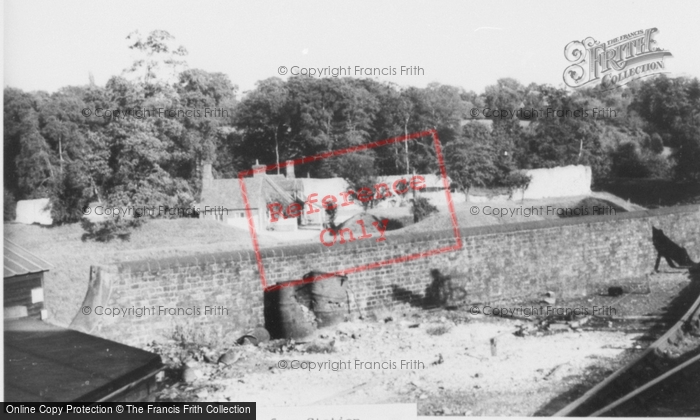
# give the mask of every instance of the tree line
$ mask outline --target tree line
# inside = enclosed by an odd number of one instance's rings
[[[174,38],[165,31],[155,31],[146,36],[130,34],[130,47],[144,57],[100,87],[94,83],[60,88],[56,93],[28,92],[7,86],[4,91],[4,178],[5,218],[10,218],[15,200],[50,197],[53,219],[59,223],[80,221],[83,207],[93,200],[120,206],[190,207],[200,197],[202,164],[211,162],[217,177],[233,177],[256,162],[270,164],[429,129],[437,130],[444,152],[448,173],[456,188],[466,191],[473,187],[514,188],[527,182],[517,170],[575,164],[591,165],[595,183],[611,177],[653,177],[700,182],[700,83],[697,78],[657,76],[605,92],[601,87],[571,91],[547,85],[524,85],[512,78],[502,78],[479,94],[458,87],[435,83],[424,88],[406,87],[370,79],[290,77],[286,82],[276,77],[259,81],[254,89],[239,96],[238,88],[225,74],[187,68],[184,47],[174,45]],[[310,163],[298,169],[300,176],[324,177],[341,176],[361,184],[364,177],[417,173],[437,173],[437,160],[430,139],[420,139]],[[526,114],[494,119],[483,116],[483,110],[576,110],[611,109],[616,113],[582,117]],[[226,110],[194,115],[179,111],[195,109]],[[96,114],[96,110],[121,110],[121,115]],[[140,115],[126,110],[161,110]]]

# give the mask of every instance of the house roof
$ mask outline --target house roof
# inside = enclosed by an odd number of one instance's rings
[[[342,192],[347,191],[348,187],[348,183],[342,178],[337,177],[335,178],[300,178],[300,179],[304,186],[304,191],[307,196],[316,193],[318,196],[318,200],[321,201],[325,196],[330,195],[338,196]]]
[[[264,207],[266,203],[273,202],[277,202],[288,204],[294,201],[293,190],[288,190],[279,185],[277,181],[273,180],[270,176],[265,175],[251,178],[244,178],[246,192],[251,209]],[[243,209],[246,207],[238,178],[232,179],[213,179],[210,187],[203,188],[200,205],[202,209],[206,206],[213,207],[220,206],[229,210]],[[301,186],[301,183],[295,182],[286,182],[285,186]]]
[[[43,272],[53,268],[52,264],[33,254],[31,252],[8,239],[4,237],[4,278],[12,277],[26,274]]]
[[[304,188],[303,182],[299,179],[293,178],[288,178],[283,175],[265,175],[278,186],[288,193],[303,192]]]

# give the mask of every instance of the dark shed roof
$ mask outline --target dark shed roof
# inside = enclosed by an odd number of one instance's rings
[[[154,375],[163,368],[160,356],[146,351],[72,330],[58,327],[33,319],[4,320],[5,401],[26,402],[54,401],[58,402],[87,401],[93,402],[108,399],[122,388]]]
[[[12,277],[27,274],[47,271],[54,267],[50,263],[33,254],[29,251],[4,237],[4,278]]]

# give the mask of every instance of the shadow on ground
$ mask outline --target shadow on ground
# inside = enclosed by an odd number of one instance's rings
[[[555,398],[537,411],[533,416],[551,416],[562,409],[609,376],[615,372],[600,366],[591,366],[580,376],[584,380]],[[684,315],[700,295],[700,264],[697,264],[689,270],[688,275],[691,281],[671,302],[662,312],[662,318],[677,320]],[[620,385],[615,387],[615,381],[608,387],[611,391],[600,393],[606,395],[594,400],[590,400],[590,407],[601,408],[625,395],[633,389],[654,377],[632,376],[622,375]],[[650,324],[649,329],[650,334],[639,339],[644,340],[656,339],[669,329],[668,324],[658,321]],[[625,366],[635,362],[639,356],[638,352],[627,350],[621,357]],[[700,353],[699,347],[673,360],[674,365],[682,363]],[[582,416],[581,411],[574,411],[571,415]],[[650,335],[654,331],[659,332],[655,336]],[[582,405],[580,409],[586,411],[586,407]],[[649,357],[659,357],[653,354]]]

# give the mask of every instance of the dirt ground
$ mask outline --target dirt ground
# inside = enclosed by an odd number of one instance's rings
[[[577,329],[566,325],[529,330],[526,334],[514,334],[535,323],[529,321],[474,314],[468,308],[427,310],[407,307],[400,309],[377,311],[360,320],[340,324],[319,331],[303,343],[277,339],[261,345],[232,345],[216,348],[188,345],[161,344],[154,347],[172,367],[170,381],[177,380],[184,366],[189,373],[188,381],[172,382],[159,394],[158,399],[176,401],[256,401],[259,406],[284,406],[407,403],[417,402],[419,415],[520,416],[547,415],[555,399],[572,400],[645,349],[663,329],[652,333],[653,328],[643,323],[597,317]],[[687,276],[680,272],[652,275],[649,294],[625,295],[621,297],[597,296],[556,304],[564,307],[584,305],[611,305],[618,308],[617,316],[650,316],[662,314],[689,282]],[[228,352],[227,363],[216,363],[220,355]],[[506,306],[530,305],[534,302],[518,302]],[[494,355],[491,343],[492,337],[497,337]]]

